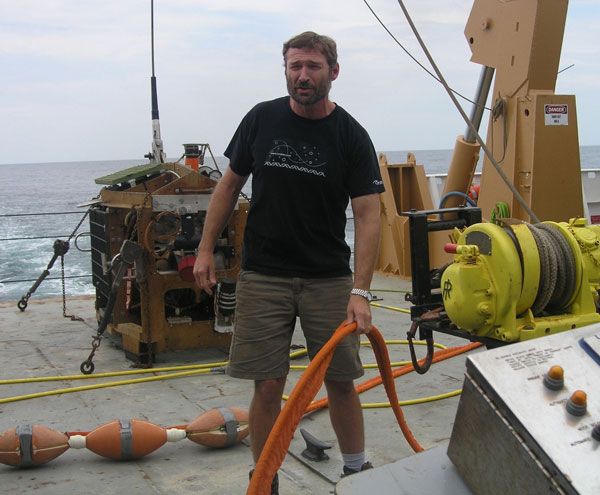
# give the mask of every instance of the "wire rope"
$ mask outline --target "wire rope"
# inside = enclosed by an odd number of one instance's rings
[[[12,217],[35,216],[55,215],[74,214],[81,214],[81,211],[65,211],[63,212],[45,212],[29,213],[7,214],[0,214],[0,218],[7,217]]]
[[[455,92],[448,84],[420,35],[407,9],[402,0],[397,0],[399,5],[403,12],[407,21],[424,53],[437,76],[437,80],[442,84],[461,116],[471,131],[484,152],[506,185],[517,200],[534,223],[539,223],[539,219],[531,209],[516,188],[510,181],[493,156],[486,144],[473,124],[455,97]],[[377,16],[366,0],[363,0],[367,6],[386,31],[393,36],[389,30]],[[417,60],[410,55],[413,60]],[[400,46],[407,51],[401,44]]]
[[[0,284],[8,283],[12,283],[33,282],[37,280],[38,279],[22,279],[18,280],[0,280]],[[86,274],[84,275],[79,275],[65,276],[64,278],[66,279],[83,278],[88,278],[92,277],[92,274]],[[63,277],[48,277],[49,278],[45,278],[45,280],[62,280]]]
[[[384,29],[390,36],[398,45],[415,63],[434,79],[438,82],[442,82],[439,78],[428,69],[406,48],[403,45],[394,35],[388,28],[385,24],[375,12],[370,5],[367,0],[363,0],[363,1],[375,18],[381,25]],[[478,106],[484,109],[489,111],[491,109],[483,105],[482,105],[456,91],[453,89],[451,89],[452,92],[461,98],[476,106]]]
[[[409,13],[404,4],[403,0],[397,0],[414,34],[422,49],[449,96],[465,122],[471,130],[477,141],[496,170],[502,179],[534,223],[539,223],[539,220],[514,185],[510,181],[493,156],[486,144],[473,124],[460,105],[446,81],[421,37]]]

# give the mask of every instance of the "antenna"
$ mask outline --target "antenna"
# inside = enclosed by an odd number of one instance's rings
[[[159,116],[156,79],[155,74],[154,45],[154,0],[151,0],[151,62],[152,66],[151,85],[151,97],[152,135],[152,151],[144,156],[149,159],[150,163],[156,164],[161,163],[165,163],[166,159],[166,155],[163,151],[163,143],[161,138]]]

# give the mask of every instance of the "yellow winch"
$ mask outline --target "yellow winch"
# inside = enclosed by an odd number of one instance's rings
[[[442,273],[441,288],[445,311],[453,324],[472,335],[510,342],[531,339],[599,322],[598,305],[600,286],[600,226],[588,226],[585,219],[578,218],[566,223],[544,222],[533,225],[525,223],[506,223],[502,226],[490,223],[480,223],[470,226],[463,232],[456,231],[457,243],[446,245],[446,250],[455,253],[454,262]]]

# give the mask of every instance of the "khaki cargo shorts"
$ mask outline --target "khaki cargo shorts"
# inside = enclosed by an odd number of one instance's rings
[[[236,294],[237,301],[236,317],[227,370],[228,375],[238,378],[257,380],[280,378],[288,375],[290,363],[290,347],[295,326],[298,316],[305,337],[309,358],[313,358],[346,318],[346,310],[353,283],[351,275],[324,279],[291,278],[271,276],[251,271],[241,270],[238,276]],[[325,377],[330,380],[351,381],[365,374],[359,356],[360,336],[352,334],[342,340],[337,347]]]

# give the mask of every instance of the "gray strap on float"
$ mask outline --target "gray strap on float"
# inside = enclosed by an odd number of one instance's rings
[[[19,438],[19,444],[21,459],[20,467],[28,467],[33,466],[32,438],[33,432],[33,425],[20,425],[16,428],[15,433]]]
[[[227,435],[227,438],[225,446],[228,447],[234,445],[237,441],[238,427],[238,423],[233,414],[229,408],[217,408],[222,415],[225,421],[224,427]]]
[[[120,432],[121,450],[121,460],[129,460],[133,459],[133,436],[131,420],[119,420],[121,428]]]

